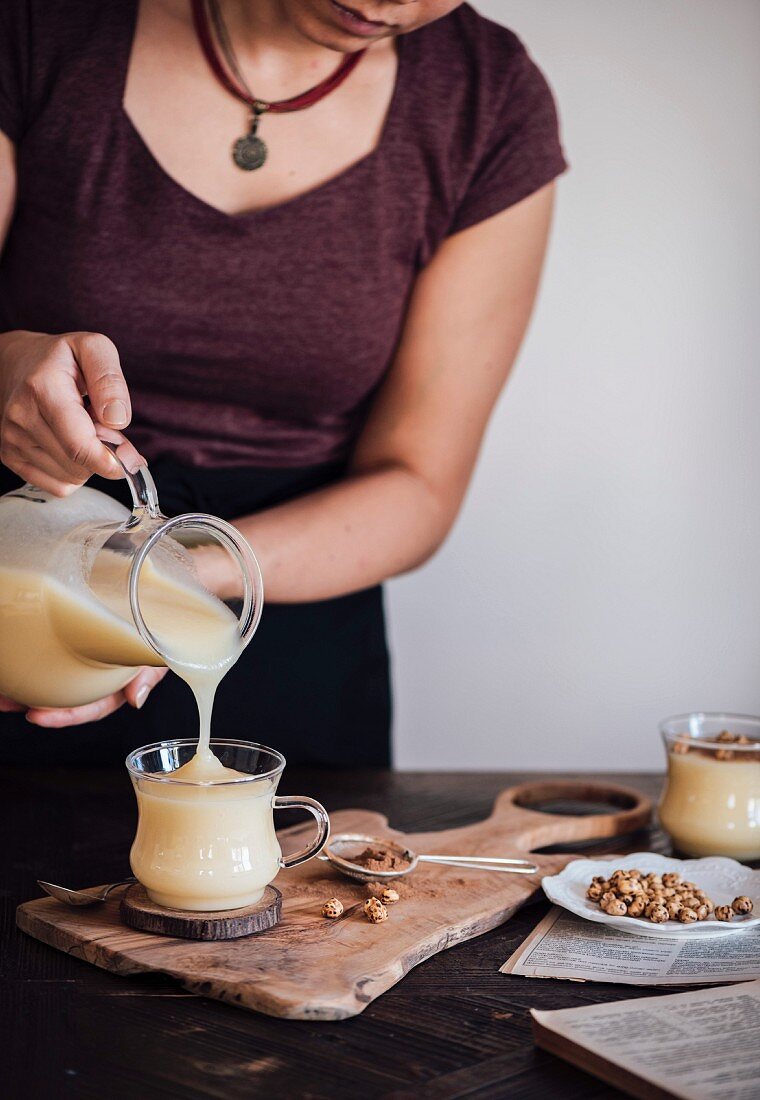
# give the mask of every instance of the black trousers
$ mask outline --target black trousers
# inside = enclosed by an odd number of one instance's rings
[[[314,603],[291,605],[265,604],[261,623],[252,641],[220,685],[214,707],[212,736],[253,740],[281,750],[290,764],[320,764],[341,767],[386,766],[390,763],[390,705],[389,668],[381,587],[348,596]],[[95,763],[121,765],[129,750],[162,739],[197,736],[198,722],[195,701],[187,685],[171,673],[152,691],[141,711],[125,705],[113,715],[98,722],[52,731],[29,724],[22,715],[0,714],[0,762]],[[193,511],[207,512],[231,520],[293,498],[335,481],[343,471],[337,466],[290,469],[237,468],[199,469],[160,459],[151,465],[163,512],[168,516]],[[129,504],[126,483],[94,479],[89,484]],[[18,485],[20,480],[0,465],[0,494]]]

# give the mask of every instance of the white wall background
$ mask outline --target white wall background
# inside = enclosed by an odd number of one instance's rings
[[[396,697],[395,749],[399,768],[660,769],[657,719],[681,710],[726,708],[760,714],[760,64],[760,2],[749,0],[474,0],[480,11],[514,28],[546,71],[559,102],[571,171],[560,183],[556,224],[538,309],[514,375],[496,411],[467,504],[447,545],[427,568],[388,586]]]

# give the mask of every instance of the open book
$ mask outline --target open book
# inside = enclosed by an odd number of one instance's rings
[[[675,1097],[684,1100],[757,1100],[760,1095],[760,980],[731,986],[552,1011],[531,1010],[535,1044],[635,1097],[656,1100]]]

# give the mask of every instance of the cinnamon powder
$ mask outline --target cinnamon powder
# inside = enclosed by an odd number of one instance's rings
[[[410,865],[411,861],[400,853],[391,849],[386,849],[367,847],[358,856],[351,858],[353,862],[369,871],[380,872],[405,871]]]
[[[415,896],[416,891],[414,885],[409,878],[401,880],[393,880],[392,887],[399,895],[400,901]],[[390,883],[379,881],[366,883],[365,890],[367,896],[374,896],[379,898],[382,892]]]

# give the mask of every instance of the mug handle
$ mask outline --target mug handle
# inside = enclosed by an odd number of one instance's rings
[[[280,863],[283,868],[290,868],[301,864],[319,853],[328,839],[330,826],[329,817],[326,810],[317,800],[304,796],[275,796],[273,803],[273,809],[294,808],[301,808],[307,810],[315,819],[317,823],[317,834],[314,840],[290,856],[280,858]]]

